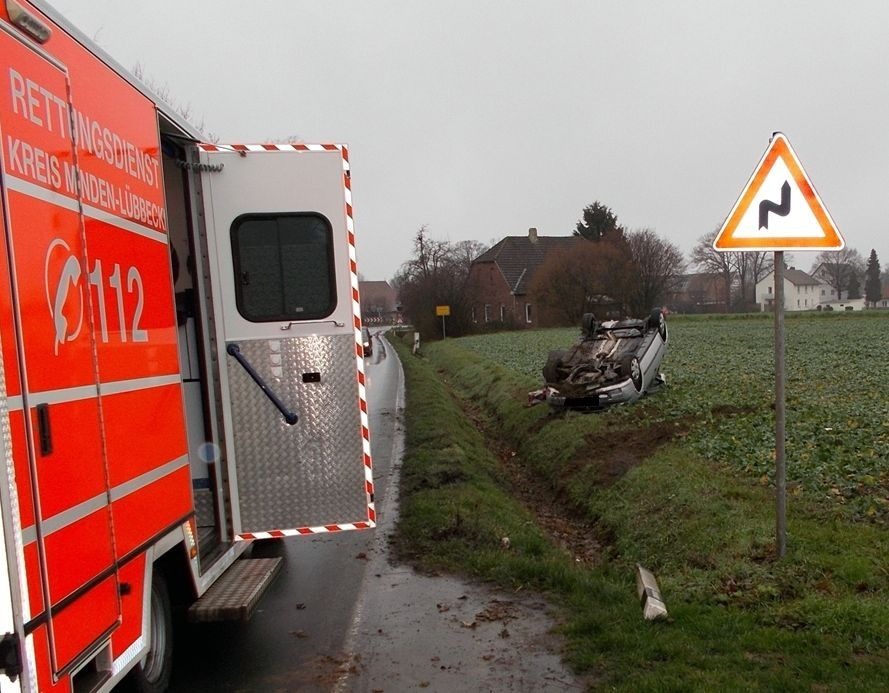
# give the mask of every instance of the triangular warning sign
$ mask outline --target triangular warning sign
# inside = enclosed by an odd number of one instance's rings
[[[844,241],[785,136],[776,132],[766,151],[716,237],[712,246],[717,250],[767,251],[800,250],[842,250]]]

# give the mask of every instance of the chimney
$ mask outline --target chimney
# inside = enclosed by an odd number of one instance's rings
[[[538,238],[537,233],[537,227],[531,227],[528,231],[528,236],[529,240],[532,244],[537,242]]]

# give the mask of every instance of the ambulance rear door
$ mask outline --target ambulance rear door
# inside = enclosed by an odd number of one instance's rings
[[[198,153],[206,231],[207,265],[216,324],[216,368],[220,391],[234,539],[265,538],[373,527],[375,522],[354,238],[352,220],[350,175],[346,148],[338,145],[200,145]]]

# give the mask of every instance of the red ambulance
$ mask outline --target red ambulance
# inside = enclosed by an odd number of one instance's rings
[[[281,559],[250,559],[248,549],[252,540],[374,527],[375,521],[348,153],[343,145],[224,145],[203,143],[200,134],[42,1],[4,0],[0,13],[0,420],[3,462],[0,466],[0,682],[2,690],[105,691],[129,675],[141,690],[164,690],[170,678],[171,600],[187,602],[189,618],[196,621],[247,617]]]

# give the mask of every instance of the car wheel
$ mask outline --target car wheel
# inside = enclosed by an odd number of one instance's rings
[[[567,350],[554,350],[550,351],[545,365],[543,369],[543,375],[546,383],[556,383],[561,380],[561,376],[559,372],[559,368],[565,355],[567,354]]]
[[[637,392],[642,392],[643,380],[641,366],[637,357],[629,355],[626,355],[620,359],[621,372],[626,376],[629,376]]]
[[[160,572],[155,571],[152,578],[150,608],[150,648],[143,662],[136,665],[128,676],[133,689],[141,693],[159,693],[168,689],[172,671],[173,628],[171,604],[165,578]]]
[[[582,317],[582,332],[584,337],[589,338],[593,338],[598,327],[598,323],[593,313],[585,313]]]
[[[649,325],[653,328],[657,328],[662,340],[667,341],[667,336],[666,323],[663,315],[661,309],[653,309],[648,319]]]

